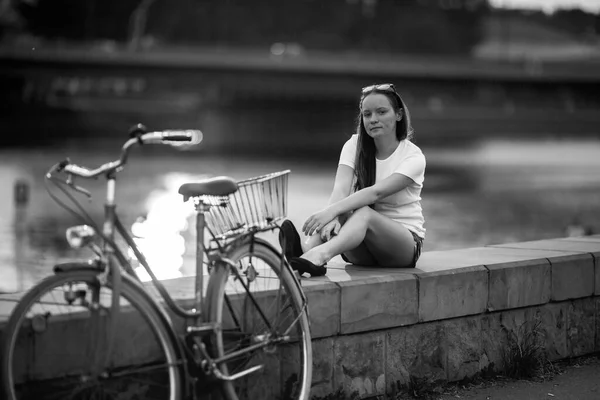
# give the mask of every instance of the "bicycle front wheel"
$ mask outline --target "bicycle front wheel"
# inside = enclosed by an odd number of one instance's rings
[[[124,280],[119,301],[119,311],[116,316],[111,312],[112,289],[98,280],[99,271],[75,270],[48,277],[26,293],[13,312],[4,330],[2,353],[2,382],[6,398],[10,400],[89,400],[93,399],[122,400],[148,399],[157,400],[180,400],[181,379],[176,352],[173,347],[169,333],[160,318],[147,301],[133,286]],[[111,332],[109,321],[117,319],[117,332]]]
[[[226,357],[226,361],[218,363],[221,373],[230,376],[260,365],[261,369],[233,381],[223,381],[223,393],[226,398],[232,400],[263,399],[308,399],[312,374],[312,349],[308,317],[302,306],[302,297],[289,270],[282,267],[280,256],[269,246],[263,243],[246,241],[229,252],[226,256],[236,264],[235,269],[225,264],[217,265],[211,275],[207,291],[208,319],[220,324],[222,329],[215,332],[209,337],[208,346],[211,357],[218,359]]]

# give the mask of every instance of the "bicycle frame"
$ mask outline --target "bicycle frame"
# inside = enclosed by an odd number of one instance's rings
[[[196,262],[196,287],[194,303],[196,308],[186,310],[177,304],[162,284],[152,272],[145,257],[140,251],[129,233],[120,221],[116,213],[111,214],[116,230],[131,248],[137,258],[149,274],[152,282],[169,308],[178,315],[185,318],[194,318],[194,324],[186,326],[186,334],[191,335],[200,334],[220,328],[210,321],[203,321],[201,305],[204,295],[202,278],[197,277],[202,274],[204,252],[208,250],[204,246],[204,215],[202,211],[206,205],[197,208],[197,231]],[[233,380],[245,373],[227,377],[221,374],[216,366],[244,354],[269,346],[269,342],[257,344],[216,359],[211,358],[202,345],[197,349],[200,353],[202,367],[206,373],[209,369],[216,377],[223,380]],[[258,303],[241,278],[237,269],[230,261],[222,257],[225,245],[216,239],[217,248],[213,250],[218,254],[213,262],[224,262],[229,264],[236,275],[264,320],[268,324],[267,319]],[[287,262],[285,262],[282,255],[282,266],[290,271],[302,300],[302,308],[296,320],[291,323],[288,331],[296,324],[303,313],[308,316],[308,303],[299,281]],[[270,248],[276,253],[280,254],[267,242],[255,236],[258,231],[251,231],[240,235],[228,242],[225,246],[234,246],[238,242],[250,237],[253,243],[259,242]],[[176,335],[171,324],[167,328]],[[229,300],[226,296],[225,301],[229,304]],[[152,303],[156,304],[155,300],[151,298]]]
[[[121,222],[116,213],[113,215],[115,228],[119,234],[125,241],[129,247],[133,250],[134,254],[149,274],[152,282],[169,308],[181,317],[198,319],[202,317],[202,302],[204,298],[203,284],[202,271],[202,266],[204,258],[204,254],[207,250],[204,246],[204,213],[198,212],[196,217],[197,221],[196,226],[197,233],[196,260],[196,286],[194,304],[194,308],[190,310],[186,310],[177,304],[159,280],[153,273],[145,257],[138,248],[128,231]],[[212,251],[218,254],[213,262],[229,262],[220,256],[224,251],[224,246],[235,246],[236,243],[250,237],[252,238],[252,243],[259,242],[279,253],[271,244],[255,236],[257,232],[252,231],[245,234],[240,235],[225,245],[217,240],[217,248]],[[303,306],[303,312],[308,313],[307,300],[300,283],[288,264],[282,259],[282,264],[284,268],[288,269],[293,277],[295,284],[302,298]],[[251,300],[255,302],[254,296],[249,293]]]

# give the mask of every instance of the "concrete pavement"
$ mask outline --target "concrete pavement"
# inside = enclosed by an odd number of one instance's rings
[[[558,370],[556,374],[548,378],[527,380],[501,379],[492,380],[468,385],[457,390],[447,391],[448,393],[436,398],[438,400],[450,400],[461,399],[484,400],[600,400],[600,353],[595,355],[571,360],[562,361],[555,364]]]

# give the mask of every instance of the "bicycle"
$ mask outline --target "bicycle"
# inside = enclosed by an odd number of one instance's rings
[[[196,272],[194,298],[190,307],[177,303],[155,275],[116,213],[116,175],[125,168],[130,148],[136,144],[200,142],[201,131],[166,131],[148,132],[139,124],[122,147],[119,159],[91,169],[71,163],[68,159],[53,166],[46,175],[46,182],[53,183],[77,208],[71,208],[47,186],[48,194],[63,207],[84,219],[85,224],[67,229],[67,239],[72,248],[90,248],[96,255],[87,262],[72,262],[56,265],[53,274],[30,289],[19,301],[5,327],[2,349],[2,383],[4,396],[10,400],[41,399],[164,399],[169,400],[210,398],[243,399],[308,399],[312,374],[312,349],[306,299],[298,279],[281,253],[257,234],[278,228],[277,222],[285,218],[288,170],[237,182],[225,176],[182,185],[179,190],[185,201],[194,201],[196,213]],[[92,179],[103,175],[107,179],[103,224],[96,224],[70,190],[90,195],[88,191],[75,183],[75,178]],[[120,237],[152,279],[143,284],[117,241]],[[209,273],[206,286],[202,271],[205,264]]]

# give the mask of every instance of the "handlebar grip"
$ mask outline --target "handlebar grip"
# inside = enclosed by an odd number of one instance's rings
[[[199,130],[166,130],[162,132],[162,141],[183,142],[188,142],[191,144],[199,144],[203,138],[203,133]]]

